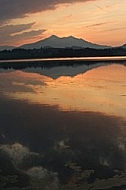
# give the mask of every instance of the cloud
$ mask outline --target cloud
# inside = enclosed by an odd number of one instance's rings
[[[28,32],[24,32],[20,34],[15,35],[12,37],[16,38],[20,37],[20,39],[23,38],[21,39],[28,38],[32,37],[33,40],[33,37],[37,35],[41,35],[42,33],[46,31],[47,30],[41,29],[39,30],[32,30]]]
[[[20,32],[24,30],[26,30],[30,28],[35,24],[33,23],[27,23],[29,24],[25,24],[13,25],[7,25],[0,27],[0,38],[1,36],[4,37],[2,36],[12,35],[16,33]]]
[[[87,25],[86,28],[99,26],[106,24],[108,22],[100,22],[102,23],[90,24],[92,25]]]
[[[117,28],[112,28],[104,30],[105,31],[112,31],[125,30],[126,28],[126,27],[115,27]]]
[[[21,45],[25,43],[27,43],[27,39],[28,40],[28,44],[31,39],[32,41],[35,40],[35,41],[38,40],[39,35],[42,39],[42,34],[47,30],[41,29],[39,30],[32,30],[27,32],[23,32],[23,33],[12,36],[8,39],[7,43],[7,45],[9,41],[10,44],[14,42],[12,41],[16,41],[16,43],[20,45],[21,42]],[[5,43],[5,40],[4,41]]]
[[[93,0],[47,0],[32,0],[28,1],[24,0],[0,0],[0,23],[2,23],[7,21],[11,19],[24,17],[28,15],[28,14],[40,12],[46,10],[48,10],[55,9],[59,3],[60,4],[68,3],[66,4],[84,2],[91,1],[95,1]]]
[[[105,9],[97,5],[93,5],[96,7],[101,10],[105,12],[108,12],[105,10],[103,10]]]
[[[23,24],[13,25],[7,25],[0,27],[0,40],[1,44],[5,44],[4,45],[13,43],[15,41],[18,45],[18,41],[22,41],[23,43],[23,41],[32,39],[32,40],[40,35],[42,36],[42,32],[43,34],[46,30],[47,29],[31,30],[31,27],[36,23],[32,22],[34,23]]]

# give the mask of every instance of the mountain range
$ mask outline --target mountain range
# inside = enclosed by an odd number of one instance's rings
[[[64,37],[61,38],[55,35],[53,35],[49,37],[42,40],[38,41],[34,43],[25,44],[18,47],[10,46],[0,46],[0,51],[7,49],[7,50],[11,50],[15,48],[32,49],[49,48],[49,47],[52,48],[70,48],[77,49],[88,48],[99,49],[103,49],[112,48],[111,46],[95,44],[82,39],[83,38],[76,38],[72,36]],[[121,47],[126,49],[126,44],[123,45],[119,47]]]

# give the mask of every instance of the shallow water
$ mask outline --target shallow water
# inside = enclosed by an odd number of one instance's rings
[[[11,66],[5,69],[4,67],[0,69],[0,147],[1,159],[2,164],[1,169],[2,172],[1,177],[9,175],[13,176],[16,175],[21,179],[14,183],[21,188],[23,185],[28,188],[31,188],[41,180],[40,187],[55,189],[67,189],[71,187],[77,189],[76,185],[84,189],[100,189],[104,188],[106,183],[108,184],[107,189],[118,187],[122,188],[126,186],[126,125],[126,67],[125,63],[119,62],[98,62],[78,65],[76,61],[76,64],[68,65],[64,64],[51,67],[39,66],[34,65],[29,67],[15,69]],[[10,181],[9,186],[14,186]],[[104,184],[102,179],[107,180]]]

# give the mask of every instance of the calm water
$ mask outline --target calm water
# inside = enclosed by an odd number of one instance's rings
[[[11,187],[18,189],[42,189],[48,190],[62,189],[126,189],[126,62],[98,62],[78,63],[73,60],[72,64],[65,64],[65,60],[60,66],[60,61],[56,64],[51,65],[34,64],[26,67],[19,65],[17,67],[10,65],[5,67],[3,66],[0,67],[0,179],[2,189],[7,189]]]

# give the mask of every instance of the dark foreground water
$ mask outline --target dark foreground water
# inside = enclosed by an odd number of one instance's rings
[[[25,67],[20,65],[1,66],[0,73],[0,190],[10,189],[15,190],[21,189],[30,190],[51,190],[78,189],[76,190],[87,189],[95,190],[102,189],[115,189],[119,190],[126,189],[126,62],[95,62],[86,64],[82,62],[79,64],[73,60],[71,64],[60,63],[51,65],[50,62],[45,64],[29,64]]]

